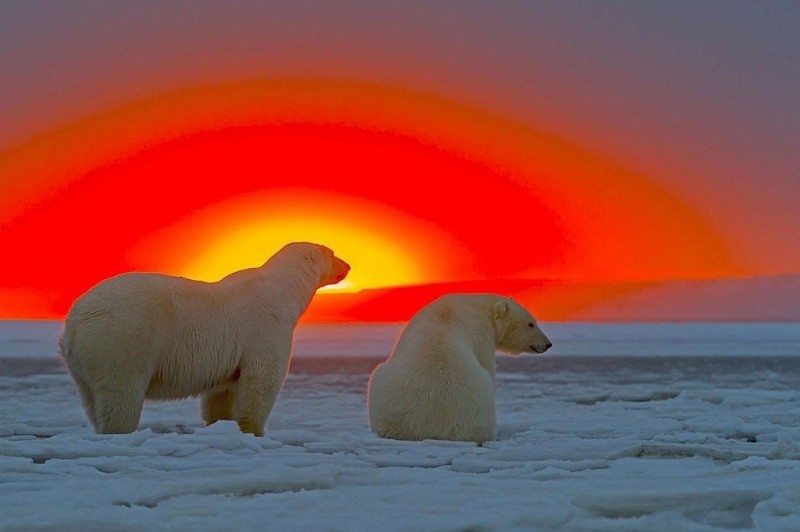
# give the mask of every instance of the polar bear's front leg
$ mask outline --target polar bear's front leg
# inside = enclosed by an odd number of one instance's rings
[[[216,393],[208,393],[202,396],[201,401],[201,416],[207,426],[221,420],[230,420],[234,419],[233,411],[234,397],[232,390],[224,390]]]
[[[288,359],[285,364],[277,365],[273,363],[259,364],[249,368],[243,366],[240,378],[236,386],[234,394],[234,417],[243,433],[251,433],[257,436],[263,436],[265,423],[273,407],[288,369]]]
[[[282,379],[271,376],[259,376],[248,378],[243,376],[239,381],[234,398],[234,407],[235,417],[240,429],[244,433],[250,433],[260,437],[264,435],[264,428],[268,416],[271,411],[280,390]]]

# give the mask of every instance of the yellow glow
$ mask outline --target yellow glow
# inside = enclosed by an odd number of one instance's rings
[[[225,233],[207,245],[204,252],[184,268],[180,275],[188,278],[206,281],[215,281],[235,271],[260,266],[271,256],[287,243],[298,241],[314,242],[328,246],[341,258],[350,264],[352,268],[346,280],[326,289],[344,292],[355,292],[369,288],[414,284],[422,281],[420,269],[412,258],[392,242],[370,231],[368,227],[355,225],[331,218],[282,217],[245,223]]]
[[[361,289],[355,287],[350,279],[346,279],[334,285],[328,285],[323,287],[319,289],[319,291],[328,292],[356,292]]]

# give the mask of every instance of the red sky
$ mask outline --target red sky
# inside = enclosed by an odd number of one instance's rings
[[[120,87],[96,69],[69,76],[57,65],[36,69],[39,51],[58,42],[58,33],[49,45],[5,35],[16,54],[0,55],[22,85],[52,78],[64,87],[48,120],[37,106],[6,106],[0,149],[0,318],[62,317],[75,297],[102,279],[127,270],[156,271],[206,280],[261,263],[283,243],[293,240],[321,241],[353,264],[348,291],[369,290],[360,296],[327,294],[316,315],[335,320],[371,318],[346,309],[374,295],[390,302],[374,319],[392,319],[398,297],[386,299],[386,288],[407,285],[433,286],[418,301],[444,289],[504,290],[523,294],[544,281],[595,286],[571,298],[549,298],[544,314],[564,319],[579,306],[628,289],[624,283],[793,272],[800,262],[790,251],[776,251],[776,227],[793,227],[790,218],[774,218],[795,185],[782,185],[781,146],[761,189],[776,198],[771,218],[732,210],[751,183],[733,175],[725,187],[709,167],[730,168],[717,140],[710,139],[707,158],[685,146],[689,135],[662,136],[665,117],[692,125],[684,94],[674,93],[684,114],[653,104],[651,115],[641,115],[641,138],[631,137],[632,117],[623,113],[599,127],[600,100],[586,117],[553,109],[553,95],[521,90],[503,96],[503,77],[489,94],[483,80],[447,87],[423,82],[430,65],[416,46],[378,69],[370,56],[356,53],[333,76],[321,48],[303,54],[286,53],[288,42],[305,31],[287,21],[283,43],[252,34],[247,44],[230,32],[229,45],[252,52],[229,65],[221,48],[213,48],[202,66],[191,54],[191,69],[168,70],[163,62],[144,63],[110,34],[98,35],[88,12],[72,18],[77,44],[108,40],[112,53],[85,50],[101,62],[112,56],[138,73],[138,81]],[[530,42],[512,50],[489,20],[483,37],[501,63],[522,54],[537,59]],[[198,23],[177,18],[172,23],[193,29],[184,41],[162,40],[146,49],[171,55],[191,41],[200,49],[211,45],[194,32]],[[253,52],[252,43],[269,44],[284,62],[258,64],[268,51]],[[345,35],[330,28],[321,34],[337,51],[348,44]],[[712,115],[718,111],[711,107],[706,122],[716,122],[719,135],[745,138]],[[10,14],[23,26],[34,20],[33,13],[19,8]],[[118,16],[99,9],[93,23],[120,23]],[[571,79],[562,69],[546,82],[552,90]],[[9,93],[6,101],[30,102],[37,93]],[[588,103],[569,86],[573,105],[577,109]],[[598,98],[607,92],[610,78],[599,76]],[[206,20],[210,4],[199,3],[197,20]],[[449,26],[437,13],[428,13],[432,25]],[[632,86],[622,75],[617,86],[623,93]],[[642,107],[638,94],[631,98],[629,111]],[[763,209],[764,197],[753,197],[753,210]],[[471,3],[465,16],[481,18]],[[464,60],[476,64],[483,58],[464,55]],[[621,151],[623,137],[632,139]]]

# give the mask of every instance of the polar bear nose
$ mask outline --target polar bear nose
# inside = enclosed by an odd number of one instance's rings
[[[545,347],[544,348],[535,346],[536,345],[530,345],[529,347],[532,352],[539,353],[543,353],[549,349],[551,346],[552,348],[552,344],[549,340],[545,345]]]

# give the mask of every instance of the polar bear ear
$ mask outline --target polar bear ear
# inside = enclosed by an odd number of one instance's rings
[[[499,319],[506,315],[509,309],[508,300],[503,300],[494,304],[493,311],[493,315],[495,319]]]
[[[502,343],[507,331],[507,321],[504,317],[508,314],[509,308],[508,299],[504,299],[493,304],[492,315],[493,313],[493,324],[495,331],[496,344],[499,346]]]

